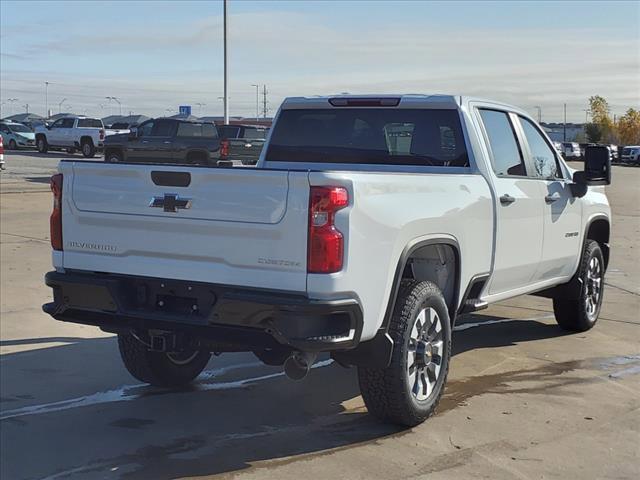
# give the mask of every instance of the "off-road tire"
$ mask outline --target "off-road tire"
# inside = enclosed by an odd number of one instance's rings
[[[389,366],[385,368],[376,368],[358,367],[358,374],[361,393],[369,412],[382,421],[409,426],[414,426],[423,422],[434,413],[444,391],[451,352],[451,326],[448,310],[441,290],[431,281],[402,280],[388,331],[394,342],[394,346]],[[430,307],[440,316],[443,347],[440,370],[432,392],[425,400],[421,401],[412,395],[407,375],[409,340],[415,322],[420,311]]]
[[[553,305],[555,317],[558,324],[562,329],[577,332],[581,332],[591,329],[596,324],[602,303],[604,291],[604,258],[600,246],[596,241],[588,239],[585,244],[577,273],[571,281],[579,292],[578,298],[568,300],[565,295],[560,294],[553,299]],[[596,302],[592,302],[595,306],[595,310],[589,312],[588,297],[592,296],[593,288],[592,272],[593,262],[597,262],[600,271],[599,282],[599,294]]]
[[[47,140],[45,136],[41,135],[36,138],[36,143],[37,149],[39,153],[47,153],[49,148]]]
[[[95,156],[96,148],[91,139],[84,139],[81,143],[81,149],[82,153],[85,158],[92,158]]]
[[[158,387],[175,388],[185,386],[194,380],[205,368],[211,356],[210,352],[199,350],[192,360],[184,364],[176,364],[166,353],[150,351],[147,346],[130,333],[120,333],[118,337],[118,344],[121,356],[125,366],[131,375],[141,381]]]

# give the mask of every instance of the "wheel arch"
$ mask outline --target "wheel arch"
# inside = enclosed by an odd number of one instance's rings
[[[583,240],[583,247],[581,251],[583,251],[587,240],[593,240],[598,243],[602,251],[606,270],[608,267],[610,252],[609,242],[610,240],[610,222],[608,217],[604,215],[596,215],[590,219],[586,226],[584,239]]]
[[[84,135],[80,137],[80,145],[81,145],[86,141],[88,140],[89,141],[93,144],[94,144],[93,139],[90,135]]]
[[[402,279],[411,278],[418,280],[430,280],[437,284],[443,292],[452,324],[455,320],[460,289],[461,267],[461,256],[459,243],[454,237],[444,236],[423,240],[414,240],[406,245],[397,263],[390,295],[388,299],[381,328],[386,330],[390,321]],[[440,269],[437,265],[437,260],[440,260]]]
[[[198,159],[204,161],[205,163],[209,161],[210,156],[208,151],[205,149],[201,149],[197,148],[195,149],[189,149],[185,156],[185,160],[188,162]]]

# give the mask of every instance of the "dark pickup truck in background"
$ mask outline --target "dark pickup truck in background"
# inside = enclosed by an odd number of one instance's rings
[[[110,162],[149,163],[187,164],[196,165],[216,165],[220,157],[220,141],[216,126],[212,123],[166,118],[147,120],[137,127],[132,127],[129,133],[108,136],[104,146],[105,161]]]
[[[222,125],[217,127],[221,140],[221,145],[220,160],[227,160],[246,165],[255,165],[259,158],[267,136],[269,129],[263,126],[249,125]]]

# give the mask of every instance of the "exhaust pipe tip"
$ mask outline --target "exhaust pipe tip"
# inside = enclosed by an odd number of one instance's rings
[[[317,355],[309,352],[293,352],[287,359],[284,364],[284,371],[288,378],[297,381],[304,379],[307,375]]]

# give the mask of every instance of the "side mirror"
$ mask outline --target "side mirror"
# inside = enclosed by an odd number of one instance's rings
[[[137,127],[131,127],[129,131],[129,139],[131,140],[136,139],[139,135],[140,132],[139,131]]]
[[[609,185],[611,182],[611,153],[609,148],[605,146],[588,146],[585,148],[584,161],[584,169],[586,184],[589,185]]]
[[[578,171],[574,173],[571,187],[573,195],[580,198],[586,194],[588,186],[593,185],[609,185],[611,182],[611,156],[609,148],[605,146],[588,146],[585,148],[584,161],[584,171]]]

